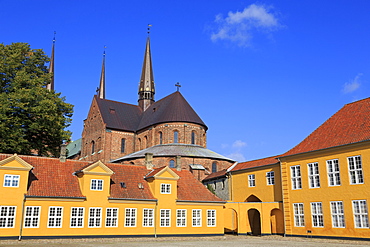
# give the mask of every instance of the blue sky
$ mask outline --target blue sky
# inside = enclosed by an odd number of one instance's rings
[[[104,1],[66,0],[62,1],[38,0],[0,0],[1,31],[0,42],[7,44],[14,42],[25,42],[50,54],[53,34],[56,30],[55,89],[66,97],[66,101],[75,105],[71,129],[74,141],[81,137],[82,127],[99,82],[103,49],[106,44],[106,98],[137,105],[137,92],[145,46],[147,24],[152,24],[151,35],[152,55],[156,88],[156,101],[176,90],[175,83],[180,82],[182,86],[180,91],[208,126],[208,148],[226,156],[243,161],[281,154],[296,145],[345,104],[369,97],[370,65],[370,1],[359,0],[349,1],[332,0],[290,1],[286,0],[272,1],[221,0],[197,1],[190,0],[164,1],[131,1],[109,0]]]

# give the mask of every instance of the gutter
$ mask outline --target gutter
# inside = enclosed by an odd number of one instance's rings
[[[21,241],[23,229],[24,214],[25,204],[26,198],[26,194],[24,194],[24,196],[22,204],[22,211],[21,215],[20,230],[18,240],[19,241]]]
[[[199,203],[217,203],[224,204],[227,202],[225,201],[201,201],[185,200],[176,200],[176,202],[184,202]]]
[[[149,201],[158,202],[158,200],[156,199],[145,199],[129,198],[108,198],[108,200],[125,200],[130,201],[128,200],[133,201]]]

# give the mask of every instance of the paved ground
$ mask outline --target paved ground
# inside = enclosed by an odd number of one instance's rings
[[[135,238],[137,239],[129,238],[99,239],[63,239],[41,240],[24,240],[20,241],[14,240],[0,240],[0,247],[7,246],[17,247],[18,246],[63,247],[96,247],[100,246],[117,247],[121,246],[136,247],[152,246],[155,247],[180,246],[186,247],[191,246],[236,247],[268,246],[273,247],[287,246],[314,247],[321,246],[330,247],[359,246],[370,246],[370,241],[329,240],[305,238],[298,238],[271,236],[260,237],[242,236],[226,236],[224,237],[205,237],[193,238],[189,237],[173,238]]]

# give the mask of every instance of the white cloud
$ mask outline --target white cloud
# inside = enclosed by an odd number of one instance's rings
[[[240,140],[236,140],[233,144],[232,147],[235,148],[241,148],[247,145],[246,143]]]
[[[234,160],[239,161],[245,161],[245,158],[242,151],[245,146],[246,148],[247,144],[241,140],[236,140],[230,145],[223,144],[222,147],[227,147],[230,154],[226,155],[225,156]]]
[[[354,79],[344,84],[342,91],[345,94],[353,92],[357,90],[360,86],[361,85],[360,78],[363,74],[361,73],[359,73]]]
[[[232,153],[228,155],[227,156],[227,157],[236,161],[241,162],[245,161],[246,159],[242,153],[240,152],[235,152],[233,153]]]
[[[271,32],[278,29],[281,26],[276,16],[272,13],[270,11],[271,8],[263,5],[252,4],[241,12],[237,11],[235,12],[229,11],[227,17],[223,18],[222,14],[216,15],[215,22],[217,26],[217,31],[211,34],[211,41],[224,40],[228,40],[236,43],[240,46],[249,46],[252,38],[252,33],[254,29],[258,31],[270,33]]]

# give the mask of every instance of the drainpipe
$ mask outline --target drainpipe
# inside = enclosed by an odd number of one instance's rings
[[[24,194],[24,198],[22,204],[22,209],[21,218],[20,227],[20,231],[18,240],[21,241],[23,228],[24,214],[24,209],[26,198],[26,194]]]
[[[154,223],[153,221],[154,225],[154,237],[157,238],[157,229],[156,224],[157,212],[158,200],[157,200],[155,205],[154,218]]]
[[[278,162],[279,160],[280,171],[281,187],[282,199],[283,201],[282,206],[283,216],[284,232],[284,237],[286,237],[286,226],[285,217],[285,213],[284,206],[285,208],[284,197],[284,189],[282,184],[283,182],[282,167],[282,163],[280,159],[281,158],[277,158]]]

